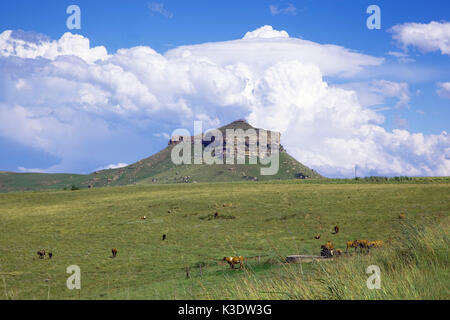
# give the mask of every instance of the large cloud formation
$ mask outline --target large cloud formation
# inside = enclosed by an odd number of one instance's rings
[[[388,132],[382,127],[383,117],[360,102],[355,91],[330,85],[322,78],[326,76],[347,80],[367,67],[383,64],[383,59],[366,55],[335,45],[325,45],[290,37],[286,31],[277,31],[268,25],[248,33],[241,39],[230,41],[178,47],[162,55],[145,46],[119,50],[109,55],[104,47],[90,48],[89,40],[79,35],[66,33],[56,42],[39,35],[9,31],[0,33],[0,135],[16,142],[45,151],[60,158],[61,163],[46,170],[51,171],[70,171],[79,170],[76,164],[95,158],[97,164],[94,168],[124,159],[115,159],[111,148],[126,150],[132,139],[143,148],[148,146],[148,136],[162,136],[178,127],[192,127],[192,121],[198,119],[203,121],[205,127],[213,127],[245,116],[253,126],[282,131],[282,144],[300,161],[329,176],[351,176],[355,164],[360,174],[415,175],[450,175],[450,137],[444,132],[438,135],[427,135],[400,130]],[[404,105],[409,102],[406,85],[380,81],[374,84],[379,91],[388,90],[385,96],[399,96],[399,104]]]

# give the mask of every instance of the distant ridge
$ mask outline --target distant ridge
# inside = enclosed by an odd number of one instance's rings
[[[279,170],[276,175],[264,176],[260,174],[261,165],[237,164],[216,164],[212,165],[202,164],[191,164],[175,165],[171,160],[171,152],[176,143],[169,139],[167,147],[154,155],[122,168],[99,170],[88,175],[66,174],[20,173],[0,172],[0,192],[69,188],[73,185],[78,187],[85,188],[139,184],[157,184],[180,183],[213,182],[252,181],[300,179],[319,179],[324,177],[297,161],[286,152],[280,144],[280,154]],[[250,129],[261,130],[253,127],[244,120],[238,120],[217,129],[222,132],[225,140],[226,129],[241,129],[246,130]]]

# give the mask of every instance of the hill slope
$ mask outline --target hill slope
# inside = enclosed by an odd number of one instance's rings
[[[168,146],[159,152],[147,158],[122,168],[97,171],[89,175],[63,174],[17,173],[6,172],[0,173],[0,192],[70,188],[73,184],[80,188],[112,186],[135,184],[154,184],[208,182],[225,182],[255,180],[280,180],[300,178],[323,178],[320,174],[298,162],[292,157],[280,146],[280,157],[279,170],[276,175],[264,176],[260,174],[261,165],[242,164],[238,165],[219,164],[211,165],[203,164],[175,165],[171,159],[171,153],[176,144],[169,142]],[[226,129],[255,129],[244,121],[236,121],[217,129],[225,135]]]

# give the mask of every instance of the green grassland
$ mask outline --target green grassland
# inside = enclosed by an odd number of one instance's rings
[[[391,299],[414,298],[449,299],[448,227],[450,206],[450,185],[447,178],[424,179],[402,183],[372,183],[368,182],[340,183],[336,180],[310,181],[300,180],[260,182],[139,185],[86,189],[76,191],[60,190],[0,194],[0,299],[169,299],[228,298],[333,299],[384,298]],[[280,258],[294,254],[319,254],[321,244],[330,239],[338,248],[345,248],[345,241],[356,239],[383,240],[386,248],[372,250],[368,255],[352,253],[330,261],[285,265]],[[387,290],[367,290],[365,267],[378,262],[386,276],[383,282]],[[68,265],[78,265],[81,269],[81,290],[67,290],[66,284]],[[232,270],[219,259],[227,255],[242,255],[248,258],[246,270]],[[53,259],[39,259],[36,252],[41,249],[54,252]],[[335,235],[330,232],[337,223],[341,231]],[[111,258],[112,247],[118,248],[117,258]],[[406,212],[406,220],[397,218],[400,212]],[[186,278],[186,267],[190,268],[190,279]],[[318,232],[322,235],[320,241],[313,238]],[[217,210],[220,216],[214,220],[213,215]],[[162,234],[167,234],[167,240],[161,241]]]

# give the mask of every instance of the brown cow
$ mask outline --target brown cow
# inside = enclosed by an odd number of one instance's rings
[[[354,248],[355,250],[356,252],[356,250],[359,246],[359,244],[358,240],[353,240],[355,241],[347,241],[346,243],[347,249],[346,247],[346,251],[347,253],[349,248]]]
[[[328,242],[324,245],[321,245],[321,256],[327,257],[329,258],[333,256],[334,254],[334,247],[330,241],[326,241]]]
[[[370,241],[369,244],[369,248],[379,248],[383,246],[384,244],[385,243],[381,240],[376,240],[374,241]]]
[[[36,253],[40,256],[38,257],[42,259],[45,257],[46,253],[44,249],[40,250]]]
[[[369,241],[367,240],[358,240],[358,244],[360,248],[361,253],[362,252],[364,248],[365,249],[368,251],[370,249],[369,245]]]
[[[337,224],[334,228],[334,234],[337,234],[339,231],[339,227]]]
[[[112,257],[115,258],[117,254],[118,250],[115,248],[113,248],[112,251]]]
[[[225,257],[224,256],[223,261],[226,261],[230,266],[233,270],[235,264],[239,264],[241,269],[243,267],[243,263],[244,259],[243,256],[239,256],[235,257],[231,256],[229,257]]]

